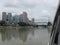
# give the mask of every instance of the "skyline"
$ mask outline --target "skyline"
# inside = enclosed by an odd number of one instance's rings
[[[49,0],[51,1],[45,0],[0,0],[0,21],[2,19],[2,15],[1,12],[5,11],[6,12],[10,12],[14,14],[12,15],[17,14],[21,14],[21,12],[26,11],[28,13],[28,17],[31,18],[33,17],[37,19],[43,17],[48,17],[49,18],[50,16],[50,20],[53,19],[54,16],[58,5],[58,0]]]
[[[15,15],[12,15],[12,13],[11,12],[2,12],[2,16],[3,16],[3,13],[6,13],[6,15],[4,14],[5,16],[8,16],[11,15],[12,17],[18,16],[18,17],[21,16],[23,14],[23,12],[25,12],[24,10],[21,14],[15,14]],[[37,21],[39,20],[42,21],[42,19],[45,19],[48,20],[48,18],[44,17],[44,18],[36,19],[33,17],[31,19],[29,19],[29,17],[28,17],[28,13],[26,12],[27,13],[27,18],[30,20],[33,18]],[[41,20],[40,20],[41,19]]]

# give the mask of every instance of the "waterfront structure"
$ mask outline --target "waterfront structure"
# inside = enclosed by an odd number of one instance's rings
[[[2,12],[2,20],[5,21],[6,21],[6,12]]]
[[[35,25],[34,21],[35,21],[33,17],[31,21],[33,26],[34,25]]]
[[[19,18],[19,22],[23,22],[23,14],[20,14]]]
[[[27,13],[26,12],[22,12],[24,13],[20,14],[19,22],[23,22],[30,25],[34,25],[35,23],[34,22],[34,18],[31,19],[33,20],[29,20],[27,16]]]
[[[7,21],[10,23],[12,23],[12,13],[8,13],[6,18],[6,22]]]
[[[16,24],[20,23],[18,22],[24,23],[28,25],[34,25],[35,23],[34,22],[34,18],[31,19],[33,20],[29,20],[27,16],[27,12],[23,12],[22,14],[18,15],[16,15],[12,16],[12,13],[7,13],[6,15],[6,12],[2,12],[2,20],[5,21],[6,21],[7,25]]]
[[[23,12],[20,16],[19,20],[20,18],[20,22],[28,23],[28,19],[27,14],[26,12]]]
[[[32,22],[34,22],[34,18],[32,18]]]
[[[35,22],[36,25],[48,25],[48,19],[46,18],[44,19],[36,19]]]
[[[19,15],[15,15],[14,17],[13,15],[13,22],[17,24],[19,21]]]

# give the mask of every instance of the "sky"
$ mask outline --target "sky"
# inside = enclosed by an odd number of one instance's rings
[[[29,19],[33,18],[37,19],[44,18],[49,18],[50,20],[54,20],[53,19],[55,15],[58,4],[59,0],[0,0],[0,21],[2,18],[2,13],[3,11],[7,12],[11,12],[12,14],[16,14],[20,15],[23,11],[26,11],[28,14]]]

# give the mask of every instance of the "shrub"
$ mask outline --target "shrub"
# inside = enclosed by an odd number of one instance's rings
[[[48,26],[52,25],[52,23],[50,22],[48,22]]]

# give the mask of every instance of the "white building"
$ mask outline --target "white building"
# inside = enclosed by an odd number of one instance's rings
[[[28,19],[27,14],[28,13],[24,12],[20,15],[19,21],[21,22],[28,23]]]
[[[2,12],[2,20],[5,21],[6,21],[6,12]]]
[[[29,20],[27,16],[27,13],[25,12],[24,11],[21,15],[20,13],[19,22],[23,22],[27,24],[34,25],[34,18],[31,19],[33,20]]]

